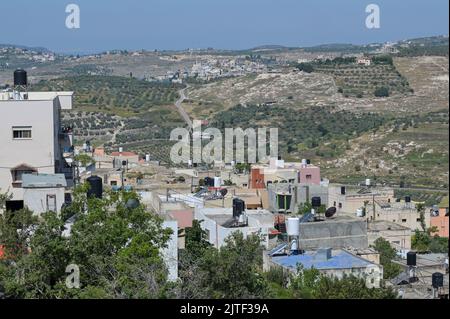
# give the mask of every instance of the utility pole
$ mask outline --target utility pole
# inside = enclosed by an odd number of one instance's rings
[[[374,194],[372,195],[373,199],[373,219],[375,222],[376,217],[375,208],[375,196]]]

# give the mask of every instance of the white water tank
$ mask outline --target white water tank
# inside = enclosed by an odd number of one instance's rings
[[[219,188],[221,185],[221,178],[219,177],[214,177],[214,186],[215,188]]]
[[[119,153],[122,153],[123,151],[123,147],[119,147]]]
[[[307,167],[307,160],[306,159],[302,159],[301,164],[302,167]]]
[[[356,216],[359,217],[364,217],[364,210],[362,208],[358,208],[356,211]]]
[[[87,151],[87,143],[83,143],[83,150],[86,151]]]
[[[370,179],[366,179],[365,184],[366,186],[370,186],[371,184],[371,180]]]
[[[238,219],[238,222],[241,224],[247,224],[247,216],[245,214],[241,214]]]
[[[148,154],[146,154],[145,160],[146,162],[150,162],[150,155]]]
[[[288,236],[299,236],[300,232],[299,231],[300,219],[298,218],[288,218],[287,221],[287,232]]]

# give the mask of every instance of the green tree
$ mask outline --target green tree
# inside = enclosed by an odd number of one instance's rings
[[[379,87],[375,89],[374,93],[375,97],[388,97],[389,95],[389,89],[386,87]]]
[[[422,231],[426,231],[427,227],[426,228],[425,215],[425,206],[423,203],[419,203],[416,205],[416,209],[419,214],[420,223],[422,230]]]
[[[393,248],[388,241],[381,237],[375,241],[373,246],[380,254],[380,263],[383,267],[384,278],[391,279],[397,276],[401,271],[401,266],[391,261],[396,258],[396,252],[394,248]]]
[[[310,63],[300,63],[296,66],[299,71],[302,71],[308,73],[312,73],[314,70],[314,68],[312,64]]]
[[[397,295],[393,289],[384,287],[376,288],[367,288],[365,279],[352,276],[345,276],[341,279],[334,277],[330,277],[323,275],[315,268],[309,269],[305,269],[300,265],[296,274],[291,276],[289,289],[294,297],[294,298],[307,299],[393,299],[397,298]]]
[[[91,164],[95,163],[94,159],[90,156],[86,154],[79,154],[74,157],[74,160],[79,163],[79,165],[83,166],[84,167],[89,166],[87,165]]]
[[[311,212],[312,206],[313,205],[309,202],[305,202],[305,203],[300,204],[298,209],[298,213],[299,215],[303,215],[308,213]]]
[[[253,235],[245,238],[241,232],[235,232],[227,238],[224,246],[219,250],[203,242],[203,232],[198,229],[199,225],[195,225],[195,229],[192,230],[186,243],[186,250],[180,253],[180,272],[181,286],[177,296],[184,298],[227,298],[231,299],[252,298],[264,298],[270,296],[270,289],[267,281],[262,271],[262,249],[259,236]]]
[[[242,232],[235,232],[226,239],[226,244],[219,250],[209,250],[205,257],[205,265],[208,270],[208,282],[210,282],[212,292],[214,297],[219,298],[239,299],[246,298],[263,298],[268,296],[269,292],[269,286],[262,274],[262,247],[260,243],[260,237],[256,235],[249,236],[245,239]]]
[[[131,198],[137,198],[138,194],[131,192],[113,192],[105,193],[102,199],[86,198],[87,184],[74,191],[74,200],[70,208],[76,220],[72,226],[70,236],[65,235],[64,219],[55,213],[49,212],[43,214],[35,221],[28,212],[23,212],[20,218],[24,223],[9,222],[3,216],[0,220],[0,242],[7,240],[14,231],[25,235],[28,248],[23,254],[8,254],[0,263],[0,286],[3,286],[7,297],[22,298],[153,298],[169,296],[171,287],[167,282],[167,271],[160,254],[170,236],[171,230],[162,228],[162,220],[154,214],[146,210],[144,206],[131,209],[124,204]],[[69,289],[65,287],[66,267],[70,264],[79,265],[81,289]],[[31,224],[32,232],[27,232]],[[22,242],[19,236],[17,243]]]
[[[430,252],[435,253],[448,253],[448,238],[442,238],[437,235],[431,235],[437,232],[436,227],[431,227],[424,231],[416,230],[412,238],[411,243],[413,249],[420,253],[426,253]]]

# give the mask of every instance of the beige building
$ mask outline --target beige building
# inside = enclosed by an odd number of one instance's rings
[[[328,203],[329,207],[336,207],[338,212],[352,214],[356,214],[357,210],[365,206],[366,206],[368,215],[373,211],[372,207],[374,202],[385,202],[389,203],[395,201],[394,192],[393,188],[384,188],[366,187],[352,188],[336,184],[329,185]]]
[[[367,232],[369,245],[373,245],[377,239],[381,237],[388,241],[395,249],[400,250],[404,249],[407,250],[411,249],[411,229],[404,226],[399,225],[393,222],[385,221],[373,221],[368,223],[368,230]]]
[[[65,174],[69,187],[72,182],[72,171],[70,159],[72,155],[72,134],[70,130],[64,130],[61,125],[61,118],[60,114],[63,109],[72,109],[72,102],[73,92],[29,92],[25,93],[7,92],[0,92],[0,143],[2,150],[0,157],[0,192],[10,192],[13,197],[7,204],[8,209],[19,209],[23,207],[23,199],[24,191],[22,185],[22,174],[53,174],[60,173]]]
[[[410,229],[411,231],[415,231],[417,229],[422,230],[420,215],[417,211],[415,203],[411,202],[407,203],[403,201],[399,202],[392,202],[388,203],[376,202],[375,205],[375,220],[388,221]],[[430,214],[425,212],[424,217],[425,228],[430,227]]]

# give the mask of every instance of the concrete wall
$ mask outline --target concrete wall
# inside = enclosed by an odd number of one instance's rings
[[[300,248],[307,250],[314,250],[323,247],[329,247],[335,249],[341,249],[349,246],[360,249],[368,248],[367,226],[366,222],[361,220],[355,220],[351,219],[348,220],[317,222],[304,223],[300,224]]]
[[[440,215],[431,217],[430,222],[430,226],[432,226],[437,227],[437,231],[438,230],[436,234],[441,237],[445,237],[448,238],[449,236],[449,223],[448,208],[439,208],[439,214]]]
[[[280,183],[276,184],[268,185],[269,206],[269,210],[277,214],[279,211],[276,198],[277,193],[284,192],[288,193],[290,189],[290,194],[292,194],[291,204],[288,212],[297,213],[300,206],[301,205],[307,202],[311,202],[311,197],[320,197],[322,205],[328,205],[328,188],[324,186],[315,185],[311,184],[312,185],[297,184],[299,183],[291,184]]]
[[[419,218],[420,220],[420,215],[415,208],[407,209],[400,209],[396,208],[388,209],[384,209],[376,208],[376,220],[380,220],[392,222],[397,224],[408,228],[414,231],[417,229],[422,230],[421,224]],[[427,229],[430,225],[430,214],[426,212],[425,215],[425,223]]]
[[[55,160],[56,154],[55,145],[55,120],[54,116],[57,103],[53,101],[0,101],[0,144],[2,148],[0,155],[0,166],[5,168],[0,168],[0,188],[3,193],[9,189],[13,196],[13,200],[23,200],[23,189],[19,188],[12,188],[12,177],[10,168],[23,164],[36,168],[39,173],[55,174]],[[32,127],[32,138],[24,140],[14,140],[12,134],[12,128],[18,126]]]
[[[9,191],[13,196],[13,200],[23,200],[23,189],[19,186],[13,187],[11,169],[21,164],[36,168],[39,173],[54,174],[62,171],[64,164],[60,142],[59,134],[60,126],[60,114],[61,108],[66,109],[72,109],[72,96],[73,92],[29,92],[29,100],[0,100],[0,144],[2,148],[0,155],[0,192]],[[28,139],[18,140],[13,138],[12,127],[31,127],[32,133],[32,138]]]
[[[372,231],[368,230],[368,241],[369,245],[373,245],[376,240],[381,237],[388,241],[394,248],[399,249],[411,249],[411,232],[408,228],[408,230],[392,230]]]
[[[24,206],[27,207],[36,214],[39,215],[43,213],[48,211],[47,206],[47,195],[56,195],[56,203],[57,213],[60,213],[62,205],[64,204],[64,187],[58,188],[28,188],[24,189],[24,193],[23,198],[24,202]]]
[[[196,208],[194,212],[194,218],[197,220],[203,221],[201,224],[202,229],[206,230],[208,234],[208,240],[214,247],[219,248],[225,245],[225,240],[231,235],[235,232],[240,231],[244,236],[244,238],[253,234],[260,234],[262,237],[261,245],[262,245],[267,249],[269,246],[269,225],[266,222],[261,220],[254,216],[248,215],[248,227],[230,228],[222,227],[220,223],[202,213],[201,209]],[[232,210],[230,209],[217,209],[224,212]],[[229,213],[229,218],[231,218],[233,214]],[[272,224],[270,226],[273,226],[273,222]]]

